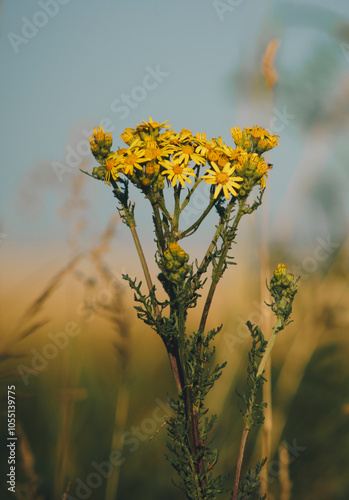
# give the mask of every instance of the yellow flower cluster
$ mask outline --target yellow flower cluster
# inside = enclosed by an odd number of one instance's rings
[[[272,167],[260,155],[278,145],[278,136],[269,134],[265,129],[257,126],[241,130],[237,126],[230,130],[236,145],[235,149],[225,144],[222,138],[207,140],[205,134],[192,135],[191,131],[184,129],[179,133],[175,133],[165,122],[161,123],[154,122],[150,116],[149,122],[144,121],[134,129],[127,127],[120,137],[126,145],[114,152],[110,150],[112,143],[111,133],[104,133],[102,127],[94,128],[94,134],[89,139],[92,153],[101,166],[94,169],[93,175],[109,184],[111,177],[116,183],[122,173],[146,194],[150,190],[157,192],[163,189],[166,181],[168,185],[185,187],[186,183],[191,184],[194,178],[212,185],[214,199],[223,194],[227,200],[232,196],[246,196],[257,183],[264,189],[268,169]],[[210,166],[200,178],[200,170],[207,162]]]

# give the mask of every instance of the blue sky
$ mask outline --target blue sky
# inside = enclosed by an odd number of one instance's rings
[[[270,176],[270,226],[277,232],[285,215],[298,214],[297,227],[316,227],[317,234],[326,233],[328,223],[320,217],[313,223],[313,208],[307,205],[303,187],[315,176],[323,175],[331,159],[331,175],[337,176],[347,216],[348,170],[343,169],[343,128],[327,133],[318,148],[316,128],[307,126],[297,110],[298,96],[304,91],[294,83],[291,94],[286,92],[290,75],[296,78],[312,60],[320,46],[326,47],[328,60],[335,61],[336,75],[333,79],[332,88],[340,86],[348,71],[347,33],[348,6],[345,0],[331,4],[325,1],[300,2],[241,0],[212,1],[192,0],[161,1],[61,0],[4,0],[1,5],[1,33],[0,56],[2,72],[0,83],[2,156],[1,181],[0,232],[8,234],[5,244],[18,244],[59,239],[66,233],[65,223],[57,214],[58,207],[67,199],[71,177],[77,172],[72,165],[79,157],[90,160],[89,169],[95,164],[86,152],[86,132],[106,119],[114,137],[114,144],[121,145],[120,133],[128,126],[132,127],[151,116],[157,121],[168,120],[177,131],[185,127],[195,132],[204,131],[210,137],[220,136],[232,144],[229,129],[232,125],[249,126],[257,123],[267,127],[270,119],[285,111],[290,117],[280,132],[280,144],[271,159],[275,166]],[[260,60],[267,41],[276,36],[281,42],[276,64],[281,77],[269,115],[266,94],[257,89],[251,100],[246,88],[260,77]],[[105,186],[90,179],[86,193],[90,201],[89,218],[92,231],[96,231],[115,209],[115,202]],[[314,86],[320,107],[328,108],[331,91]],[[311,163],[311,148],[322,150],[318,171]],[[66,165],[68,170],[59,178],[53,166]],[[141,211],[140,220],[147,228],[149,213]],[[128,95],[133,95],[132,106],[121,102]],[[335,146],[339,153],[333,162],[331,148]],[[323,69],[324,76],[330,71],[325,63]],[[145,81],[150,83],[144,91]]]

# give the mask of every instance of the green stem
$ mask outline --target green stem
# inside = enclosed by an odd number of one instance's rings
[[[145,277],[149,291],[149,292],[152,290],[153,286],[148,266],[141,245],[135,225],[129,225],[130,229],[138,254],[142,267]]]
[[[178,326],[179,348],[180,356],[182,363],[185,384],[184,389],[186,401],[186,409],[190,443],[193,454],[194,456],[196,454],[195,449],[195,440],[193,428],[193,406],[191,385],[189,383],[189,378],[187,364],[187,360],[185,338],[185,310],[183,306],[179,304],[177,311]]]
[[[248,426],[244,427],[242,436],[241,441],[239,453],[236,473],[232,500],[237,500],[238,496],[238,492],[240,479],[241,470],[245,447],[248,434],[250,429],[248,424]],[[263,373],[267,362],[279,331],[283,328],[282,318],[277,318],[277,321],[275,325],[270,339],[259,366],[257,373],[257,377],[261,376]],[[254,397],[253,400],[250,400],[249,411],[251,411],[253,407],[254,401]]]
[[[198,452],[200,447],[200,443],[198,423],[197,415],[194,410],[192,383],[189,382],[187,355],[185,337],[185,319],[186,313],[183,305],[179,305],[177,313],[178,315],[179,345],[181,364],[183,368],[184,380],[184,387],[183,387],[185,398],[186,413],[188,428],[189,440],[192,460],[195,467],[195,475],[200,499],[202,494],[202,486],[205,482],[205,478],[204,476],[205,472],[204,463],[202,459],[197,464],[194,459]],[[199,478],[200,473],[203,477],[201,482]]]
[[[197,499],[200,500],[204,500],[204,498],[202,492],[200,481],[196,469],[194,461],[191,455],[190,454],[190,450],[186,449],[186,453],[187,452],[189,457],[189,461],[191,466],[192,471],[194,475],[197,492],[198,496]]]
[[[158,205],[154,203],[155,204],[152,204],[154,214],[155,224],[155,229],[158,241],[163,254],[164,250],[165,252],[166,245],[162,228],[162,223],[159,211]]]
[[[175,341],[171,341],[163,339],[169,358],[170,363],[172,372],[174,377],[177,389],[179,392],[183,391],[184,381],[183,370],[181,364],[178,343]],[[135,244],[141,263],[148,287],[150,293],[151,289],[152,291],[153,286],[151,278],[145,257],[140,243],[136,229],[134,225],[129,225]],[[159,319],[161,314],[158,304],[156,306],[156,314]]]
[[[161,211],[166,218],[166,219],[172,223],[172,217],[166,208],[163,197],[162,197],[159,195],[156,201]]]
[[[184,382],[183,372],[180,361],[178,344],[176,340],[170,340],[162,338],[168,354],[171,368],[173,374],[177,389],[180,393],[183,390]],[[153,290],[153,286],[149,270],[141,244],[137,233],[133,216],[126,204],[119,200],[122,206],[126,216],[127,222],[131,232],[143,270],[149,291]],[[157,232],[158,240],[162,242],[163,247],[165,247],[165,243],[163,237],[160,215],[157,206],[154,207],[155,221],[156,221],[155,226]],[[111,178],[111,183],[113,186],[114,190],[120,191],[115,181]],[[156,314],[157,318],[160,318],[161,314],[158,304],[156,306]]]
[[[214,249],[218,240],[221,230],[221,225],[218,225],[215,234],[203,259],[199,267],[198,272],[203,267],[210,255]]]
[[[181,213],[188,204],[190,200],[192,195],[200,183],[202,182],[203,178],[201,177],[197,179],[192,188],[184,200],[180,208],[180,211]]]
[[[257,376],[257,377],[261,375],[262,375],[274,344],[278,334],[282,327],[282,318],[277,318],[277,321],[273,329],[273,331],[268,343],[267,347],[264,353],[258,369]]]
[[[206,217],[213,207],[215,205],[216,201],[215,199],[211,199],[210,203],[202,214],[197,220],[194,224],[184,231],[180,232],[179,235],[179,239],[181,239],[192,234],[197,230],[201,223]]]
[[[174,197],[175,203],[174,210],[174,214],[172,226],[172,233],[174,233],[178,231],[179,222],[180,210],[180,195],[181,187],[180,185],[174,187]]]
[[[239,204],[239,208],[235,218],[232,226],[229,230],[229,235],[225,240],[222,246],[222,253],[220,257],[217,265],[213,273],[212,278],[211,285],[207,296],[202,315],[199,328],[204,331],[208,315],[216,288],[219,281],[222,276],[222,270],[226,260],[227,254],[230,248],[232,242],[236,233],[237,228],[240,221],[245,212],[244,210],[245,200],[240,200]]]

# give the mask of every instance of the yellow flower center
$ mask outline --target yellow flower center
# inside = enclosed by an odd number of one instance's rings
[[[192,155],[194,151],[192,146],[188,145],[187,145],[183,147],[183,153],[185,154]]]
[[[219,155],[216,151],[212,150],[210,150],[207,155],[207,157],[209,160],[210,161],[214,161],[214,162],[218,161],[219,157]]]
[[[127,159],[126,157],[125,163],[128,165],[133,165],[138,159],[137,155],[135,154],[131,154]]]
[[[180,165],[174,165],[173,170],[174,174],[182,174],[183,172],[183,167]]]
[[[216,178],[217,180],[217,184],[221,184],[224,185],[229,181],[229,177],[227,173],[223,172],[219,172],[221,173],[218,173]]]
[[[218,160],[218,164],[220,167],[224,167],[228,161],[228,159],[226,155],[221,155],[219,159]]]
[[[155,166],[150,164],[148,164],[145,169],[145,173],[149,175],[150,175],[154,174],[155,170]]]
[[[115,164],[115,159],[113,158],[107,158],[106,160],[105,167],[107,171],[110,171],[114,168]]]
[[[152,160],[156,158],[161,154],[161,149],[154,147],[150,147],[145,150],[145,156],[150,159]]]

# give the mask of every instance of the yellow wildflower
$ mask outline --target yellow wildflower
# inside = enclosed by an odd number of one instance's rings
[[[189,143],[184,145],[179,146],[179,151],[178,151],[174,154],[173,158],[176,159],[178,158],[179,162],[183,161],[187,163],[190,161],[194,161],[197,165],[204,164],[206,163],[206,159],[201,155],[196,153],[193,146]]]
[[[200,141],[202,141],[206,142],[206,133],[197,133],[195,138]]]
[[[158,122],[153,122],[152,118],[150,116],[149,118],[149,122],[147,122],[144,120],[142,120],[144,124],[137,125],[137,128],[138,130],[163,128],[165,127],[169,127],[171,125],[166,125],[166,123],[170,120],[166,120],[166,121],[159,124]]]
[[[279,136],[275,135],[271,135],[263,138],[258,141],[257,147],[257,151],[261,154],[273,148],[277,145],[279,145],[278,140]]]
[[[120,157],[120,163],[122,166],[123,171],[125,175],[133,175],[134,168],[142,170],[140,163],[143,163],[148,160],[144,156],[144,150],[131,150],[129,149],[126,154]]]
[[[227,156],[225,154],[221,154],[218,159],[217,163],[220,168],[223,168],[229,160]]]
[[[214,146],[214,143],[211,141],[207,141],[204,139],[200,139],[202,140],[197,140],[198,145],[196,148],[195,152],[204,156],[207,158],[208,152],[211,151]],[[201,134],[202,136],[205,134]]]
[[[230,130],[231,134],[236,145],[239,145],[243,140],[243,134],[240,128],[236,126],[237,127],[232,127]]]
[[[178,180],[183,187],[185,187],[185,180],[191,184],[192,180],[188,178],[188,175],[195,176],[194,170],[192,168],[188,167],[186,163],[182,164],[178,159],[171,161],[165,160],[162,164],[168,168],[161,173],[164,175],[166,175],[169,181],[172,181],[173,188],[177,183]]]
[[[125,130],[120,136],[124,143],[129,144],[133,141],[134,137],[132,131],[132,129],[128,128],[125,129]]]
[[[110,185],[110,177],[111,175],[115,181],[119,176],[118,169],[116,168],[117,164],[117,155],[116,153],[112,153],[107,157],[105,161],[105,165],[106,171],[104,181],[106,184]]]
[[[172,152],[172,147],[169,145],[164,145],[164,147],[162,147],[155,141],[148,141],[145,146],[145,148],[144,153],[146,158],[150,160],[160,160],[164,157],[168,157]]]
[[[223,168],[224,169],[220,169],[215,162],[211,163],[213,170],[205,170],[209,175],[202,176],[206,183],[212,184],[217,186],[214,193],[214,198],[217,198],[222,188],[223,188],[223,192],[226,199],[229,199],[229,192],[235,196],[237,196],[237,191],[233,188],[239,189],[240,187],[237,181],[243,181],[243,178],[238,176],[236,177],[232,176],[235,170],[235,166],[231,166],[231,165],[228,161]]]

